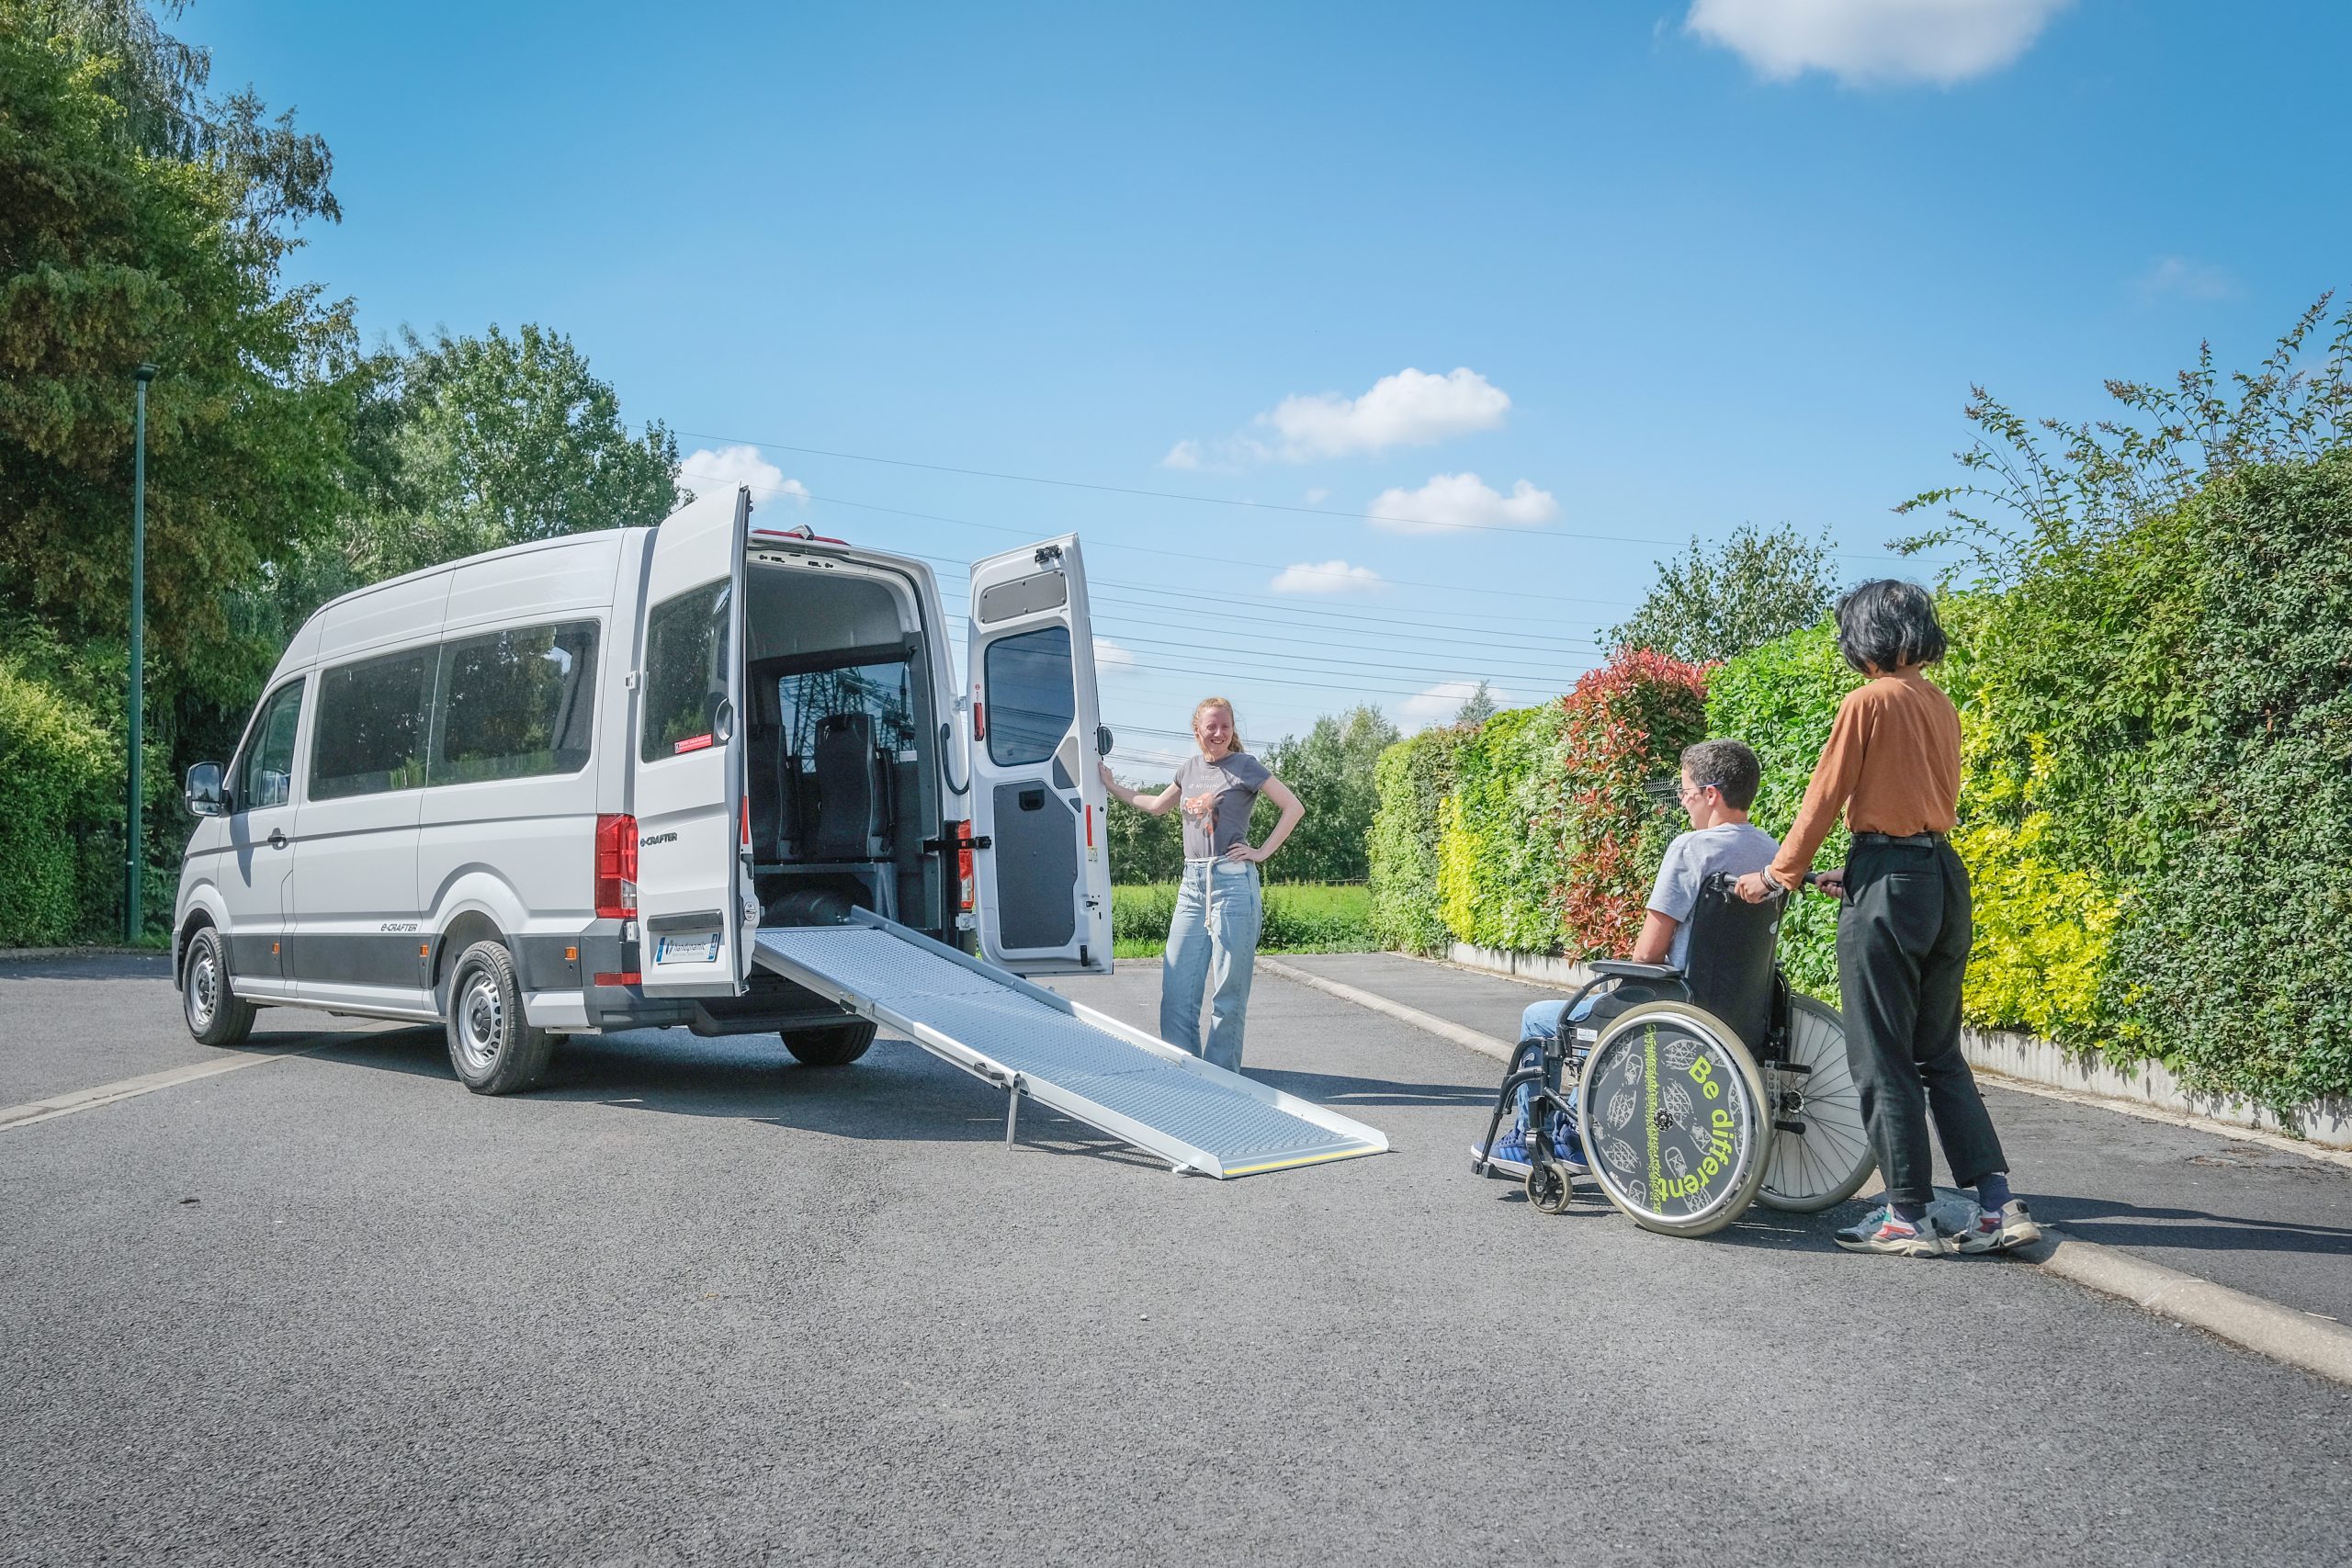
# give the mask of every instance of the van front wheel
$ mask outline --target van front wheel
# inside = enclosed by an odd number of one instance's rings
[[[234,1046],[248,1039],[257,1009],[235,996],[225,959],[225,945],[216,929],[204,925],[191,936],[184,964],[182,984],[184,1017],[191,1034],[201,1044],[217,1047]]]
[[[472,944],[459,958],[450,979],[447,1024],[448,1053],[457,1077],[474,1093],[488,1095],[509,1094],[532,1088],[546,1070],[555,1036],[527,1023],[511,955],[501,942],[486,941]]]
[[[782,1041],[797,1060],[807,1066],[824,1067],[845,1066],[865,1055],[877,1033],[876,1024],[866,1020],[782,1032]]]

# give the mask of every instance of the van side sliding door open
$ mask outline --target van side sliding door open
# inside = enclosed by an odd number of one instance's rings
[[[1067,536],[977,562],[971,569],[968,635],[974,833],[989,844],[975,855],[981,953],[989,960],[1025,974],[1108,972],[1112,963],[1112,899],[1103,818],[1105,795],[1097,773],[1100,709],[1083,569],[1077,537]]]
[[[754,915],[746,917],[739,854],[744,780],[744,596],[750,494],[740,489],[735,497],[703,497],[663,522],[654,535],[648,569],[642,664],[637,674],[639,718],[634,791],[638,847],[637,899],[643,990],[650,996],[728,997],[742,991]]]

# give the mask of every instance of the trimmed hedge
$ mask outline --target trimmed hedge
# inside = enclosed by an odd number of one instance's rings
[[[30,669],[21,651],[0,652],[0,777],[8,781],[7,830],[0,835],[0,946],[58,944],[95,935],[110,915],[119,920],[122,745],[119,726],[112,731],[51,676]],[[106,877],[110,862],[117,877]]]

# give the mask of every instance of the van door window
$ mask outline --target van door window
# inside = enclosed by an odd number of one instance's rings
[[[714,743],[717,715],[729,695],[730,583],[722,580],[681,593],[654,606],[649,615],[640,745],[642,759],[648,762],[707,748]]]
[[[1056,625],[991,642],[986,650],[984,693],[987,744],[990,760],[999,766],[1040,762],[1051,756],[1075,720],[1075,697],[1070,634],[1067,626]]]
[[[270,695],[254,725],[249,747],[232,780],[233,810],[242,812],[286,805],[290,801],[296,736],[304,682],[298,679],[281,687]]]
[[[444,645],[435,739],[430,761],[430,782],[435,785],[578,773],[590,757],[598,632],[594,620],[508,629]]]
[[[326,800],[421,787],[424,782],[425,717],[436,660],[435,649],[420,649],[332,669],[322,673],[309,797]]]

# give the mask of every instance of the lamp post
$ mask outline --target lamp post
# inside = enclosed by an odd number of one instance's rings
[[[157,366],[144,362],[135,368],[136,396],[128,714],[129,755],[126,856],[127,889],[125,921],[126,940],[135,944],[141,933],[141,874],[143,832],[142,770],[143,751],[143,597],[145,436],[148,386],[157,373]]]

